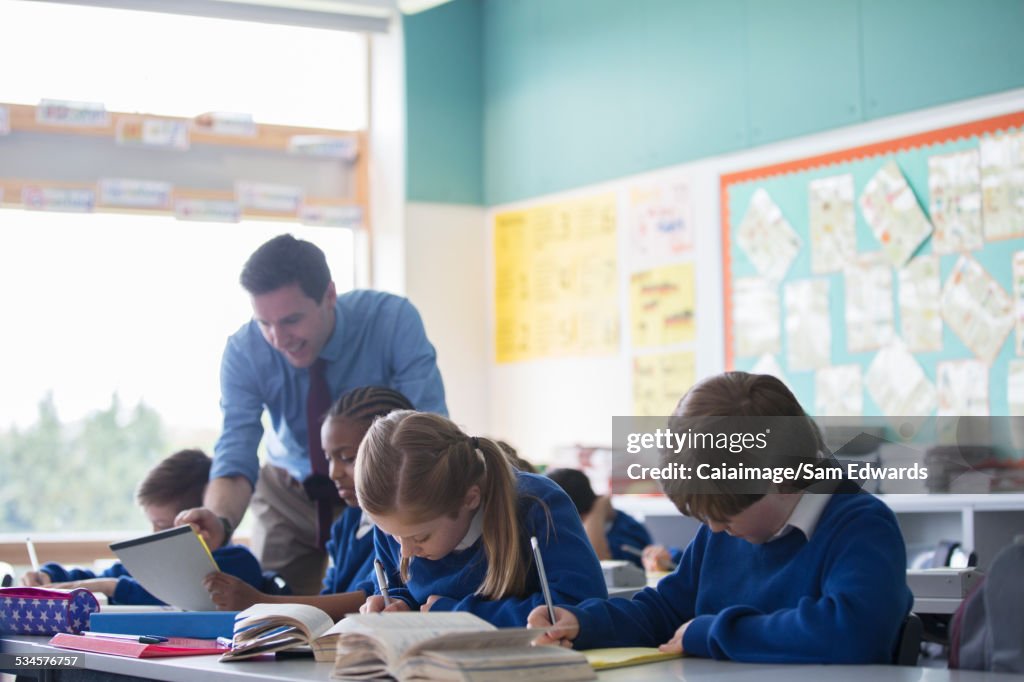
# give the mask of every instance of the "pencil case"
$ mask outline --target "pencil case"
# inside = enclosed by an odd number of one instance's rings
[[[0,588],[0,633],[31,635],[50,635],[60,633],[70,633],[77,634],[88,627],[90,613],[99,611],[100,606],[94,595],[86,589],[61,590],[31,587]]]

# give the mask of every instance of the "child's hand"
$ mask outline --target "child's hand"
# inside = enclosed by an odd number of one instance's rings
[[[679,627],[671,639],[667,642],[659,646],[659,651],[666,653],[674,653],[685,654],[682,644],[684,632],[692,621],[688,621]]]
[[[393,612],[411,611],[409,605],[404,601],[400,599],[391,598],[389,605],[385,606],[384,596],[380,595],[373,595],[368,598],[360,608],[360,613]]]
[[[566,647],[571,647],[571,642],[579,635],[579,621],[573,613],[561,607],[554,607],[556,621],[552,630],[540,634],[534,641],[533,645],[545,645],[556,644]],[[551,627],[547,605],[535,608],[528,616],[527,627],[540,629]]]
[[[671,570],[673,563],[669,551],[662,545],[656,545],[652,544],[647,546],[643,549],[642,563],[645,571],[653,573]]]
[[[424,604],[420,608],[420,612],[429,612],[432,606],[438,599],[442,598],[442,595],[430,595]]]
[[[177,515],[174,521],[174,526],[191,525],[200,534],[210,550],[218,549],[225,544],[224,526],[219,517],[210,509],[203,507],[185,509]]]
[[[21,585],[33,587],[48,585],[52,583],[51,577],[45,571],[28,571],[21,577]]]
[[[118,579],[114,578],[94,578],[82,580],[57,583],[50,583],[50,588],[68,590],[81,588],[93,592],[102,593],[108,597],[112,597],[116,587]]]
[[[203,584],[209,593],[212,600],[220,610],[233,611],[243,610],[257,603],[270,601],[269,595],[265,595],[235,576],[219,572],[212,572],[204,578]]]

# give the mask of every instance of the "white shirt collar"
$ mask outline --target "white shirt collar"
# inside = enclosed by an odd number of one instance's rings
[[[375,526],[365,511],[361,511],[361,514],[358,526],[356,532],[356,538],[360,539],[373,530]]]
[[[483,509],[483,504],[480,504],[477,509],[474,515],[469,528],[466,534],[460,542],[454,549],[454,551],[461,551],[467,549],[471,546],[482,536],[483,526],[483,519],[482,515]]]
[[[809,541],[822,514],[831,497],[831,494],[809,493],[804,492],[801,496],[783,527],[770,540],[775,540],[787,534],[795,528],[802,532]]]

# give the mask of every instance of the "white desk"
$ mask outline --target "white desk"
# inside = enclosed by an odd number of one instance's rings
[[[710,679],[716,682],[750,682],[773,679],[801,682],[819,682],[826,679],[832,682],[1008,682],[1022,679],[1017,675],[911,667],[883,666],[828,666],[744,664],[694,658],[675,660],[599,672],[599,682],[622,682],[640,680],[647,682],[699,682]],[[81,655],[86,669],[103,673],[113,673],[155,680],[199,682],[328,681],[333,667],[332,663],[317,663],[311,659],[264,660],[220,663],[217,656],[204,656],[150,659],[134,659],[47,647],[48,638],[4,635],[0,638],[0,647],[5,654],[42,655]]]

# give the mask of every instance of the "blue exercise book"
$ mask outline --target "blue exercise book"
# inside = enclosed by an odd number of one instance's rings
[[[213,639],[220,637],[232,638],[235,618],[238,612],[232,611],[161,611],[130,613],[105,612],[101,611],[90,614],[89,630],[93,631],[120,634],[143,635]]]

